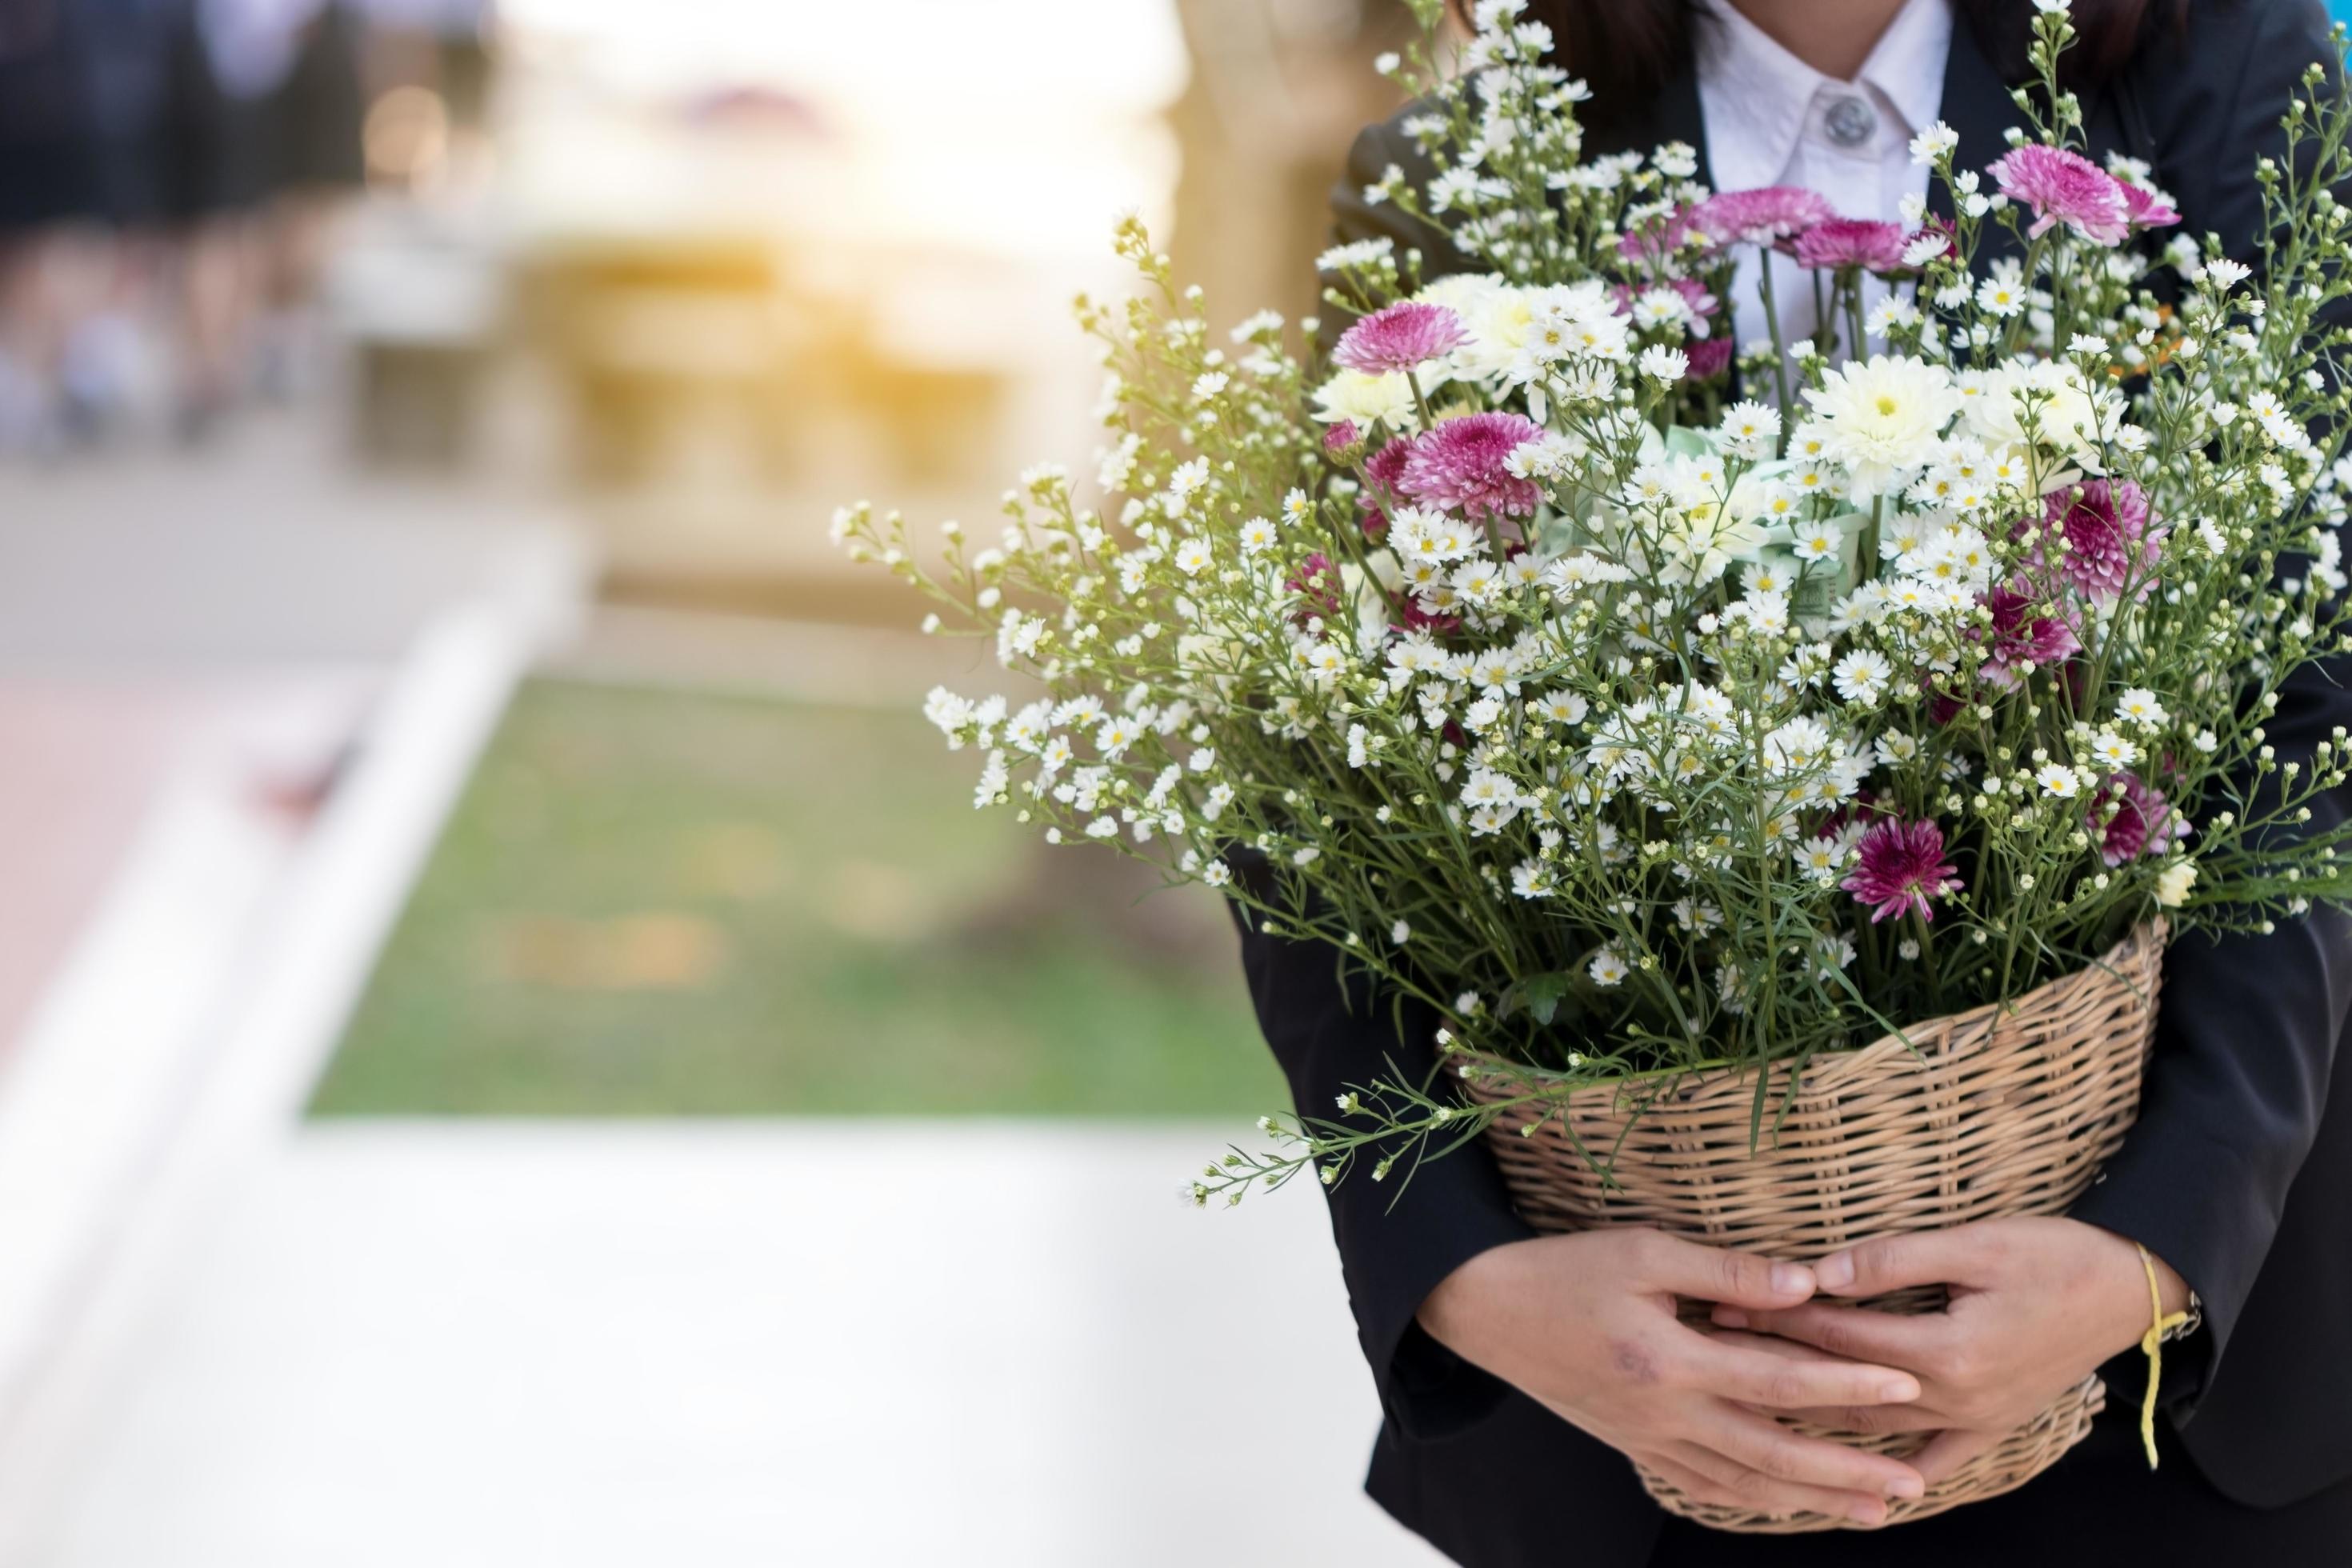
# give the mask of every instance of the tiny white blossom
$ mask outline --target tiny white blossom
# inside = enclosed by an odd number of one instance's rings
[[[1833,683],[1840,695],[1851,701],[1865,706],[1875,705],[1892,679],[1892,667],[1885,656],[1872,649],[1856,649],[1843,656],[1833,668]]]
[[[1945,121],[1939,119],[1915,135],[1909,142],[1909,152],[1912,162],[1918,164],[1932,164],[1948,156],[1956,150],[1958,142],[1958,133]]]
[[[2195,280],[2210,284],[2219,291],[2227,292],[2251,275],[2251,267],[2230,258],[2217,258],[2206,263],[2192,274]]]
[[[2072,798],[2078,793],[2080,785],[2078,777],[2074,769],[2053,762],[2040,768],[2035,774],[2035,779],[2046,795],[2062,799]]]
[[[1556,879],[1549,867],[1538,859],[1530,858],[1518,863],[1512,870],[1512,885],[1514,893],[1523,900],[1537,900],[1550,897],[1556,890]]]
[[[2154,693],[2147,689],[2132,688],[2124,691],[2117,700],[2116,710],[2118,720],[2147,731],[2153,731],[2168,722],[2169,716]]]
[[[1638,361],[1639,368],[1643,374],[1662,382],[1671,383],[1681,380],[1688,372],[1688,358],[1681,350],[1655,344],[1643,350]]]
[[[2129,767],[2139,759],[2140,749],[2136,743],[2112,731],[2100,731],[2090,743],[2091,753],[2111,770]]]

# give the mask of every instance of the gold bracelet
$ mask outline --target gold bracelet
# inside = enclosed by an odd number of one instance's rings
[[[2151,1305],[2151,1325],[2139,1344],[2148,1362],[2147,1382],[2141,1410],[2140,1429],[2150,1470],[2158,1467],[2158,1455],[2155,1429],[2155,1418],[2161,1370],[2161,1346],[2173,1331],[2189,1326],[2191,1315],[2186,1311],[2167,1315],[2162,1309],[2160,1287],[2153,1258],[2145,1245],[2136,1244],[2149,1289]]]

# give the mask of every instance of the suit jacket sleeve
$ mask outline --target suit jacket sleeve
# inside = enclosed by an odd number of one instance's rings
[[[2279,1225],[2286,1195],[2315,1138],[2352,998],[2352,918],[2325,908],[2264,934],[2182,938],[2169,952],[2154,1054],[2138,1124],[2073,1215],[2140,1242],[2179,1271],[2204,1300],[2208,1339],[2204,1358],[2176,1357],[2191,1374],[2165,1390],[2189,1411],[2202,1382],[2219,1364]],[[2159,52],[2137,89],[2158,127],[2158,178],[2174,191],[2190,234],[2218,233],[2235,253],[2254,261],[2261,193],[2248,174],[2257,153],[2284,153],[2277,122],[2309,62],[2335,58],[2320,5],[2282,1],[2215,6],[2176,51]],[[2279,709],[2266,729],[2280,759],[2306,762],[2337,725],[2352,726],[2352,660],[2307,665],[2283,684]],[[2342,789],[2313,804],[2313,829],[2337,825],[2352,806]]]
[[[1402,1428],[1416,1436],[1434,1436],[1468,1426],[1490,1411],[1507,1386],[1436,1343],[1415,1321],[1420,1306],[1437,1284],[1475,1254],[1535,1234],[1514,1211],[1491,1155],[1474,1143],[1409,1171],[1404,1160],[1384,1183],[1370,1179],[1371,1160],[1359,1157],[1344,1179],[1324,1189],[1358,1333],[1386,1410]],[[1360,973],[1343,975],[1338,952],[1326,942],[1270,937],[1234,905],[1243,961],[1263,1033],[1288,1079],[1301,1117],[1337,1121],[1336,1100],[1349,1089],[1383,1077],[1422,1083],[1433,1072],[1435,1017],[1426,1006],[1407,1003],[1401,1030],[1391,1007]]]

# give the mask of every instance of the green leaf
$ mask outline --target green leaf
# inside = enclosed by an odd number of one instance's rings
[[[1498,1003],[1498,1010],[1506,1018],[1525,1010],[1540,1025],[1549,1026],[1554,1021],[1561,1001],[1572,992],[1576,977],[1572,972],[1550,972],[1527,977],[1516,982],[1506,990]]]

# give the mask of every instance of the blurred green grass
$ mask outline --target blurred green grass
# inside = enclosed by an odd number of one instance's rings
[[[1004,813],[971,807],[977,757],[949,754],[919,718],[721,695],[534,680],[519,694],[422,877],[311,1106],[312,1114],[740,1115],[776,1113],[1253,1115],[1285,1104],[1285,1089],[1255,1029],[1223,911],[1199,889],[1154,893],[1150,874],[1097,849],[1048,848]]]

